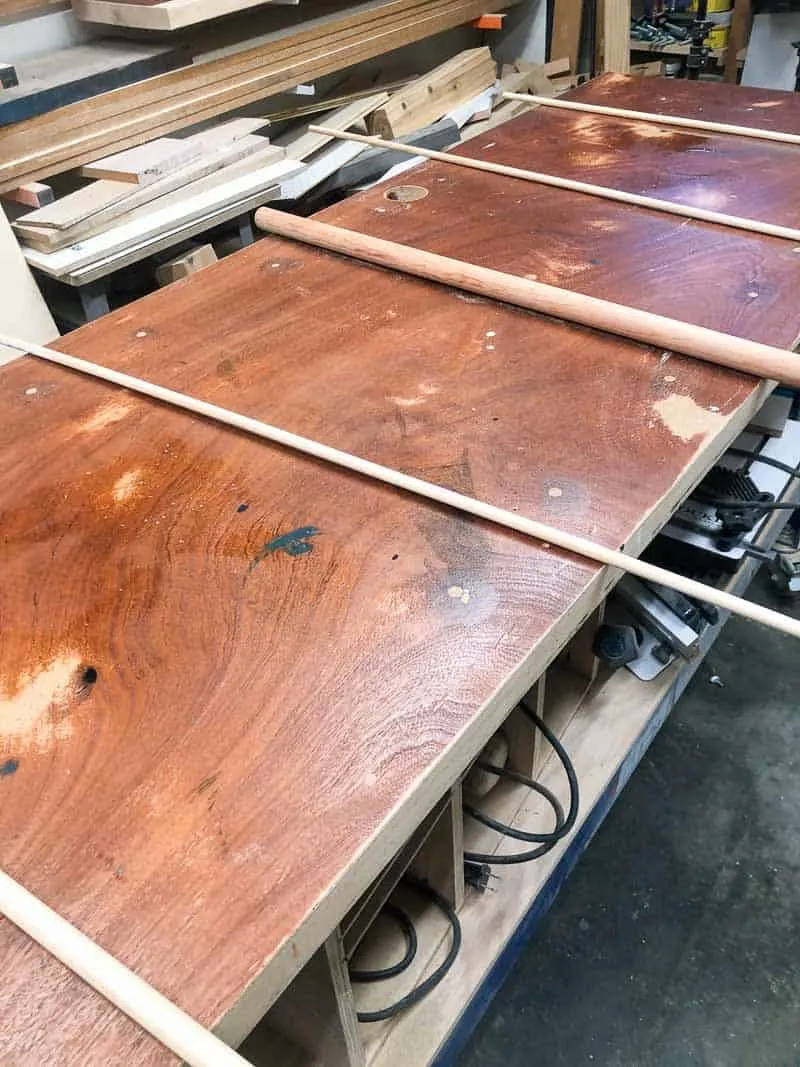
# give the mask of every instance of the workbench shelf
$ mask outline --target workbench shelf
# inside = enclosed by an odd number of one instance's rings
[[[325,950],[338,976],[337,1008],[329,994],[329,1024],[338,1009],[351,1044],[342,1041],[338,1055],[320,1060],[306,1050],[279,1062],[301,1067],[321,1062],[327,1067],[401,1067],[451,1064],[628,780],[721,631],[727,616],[701,634],[701,654],[690,662],[675,660],[654,682],[644,683],[627,671],[603,668],[591,652],[591,638],[604,616],[604,602],[589,617],[522,701],[542,717],[567,748],[580,784],[580,809],[574,832],[541,859],[523,864],[495,866],[488,892],[463,891],[463,850],[493,854],[518,852],[526,847],[462,815],[460,782],[445,796],[334,933]],[[450,943],[450,926],[439,908],[400,882],[407,870],[428,881],[456,905],[462,930],[462,947],[445,979],[419,1005],[385,1022],[358,1023],[355,1012],[373,1011],[404,996],[440,966]],[[563,768],[528,719],[515,707],[502,727],[508,743],[508,767],[534,777],[558,796],[566,808],[568,790]],[[525,830],[548,830],[553,819],[547,802],[529,789],[506,779],[498,782],[480,802],[481,809],[496,819]],[[385,967],[402,959],[406,946],[402,929],[381,912],[382,904],[389,899],[409,915],[417,931],[418,949],[413,965],[393,980],[350,986],[344,962],[346,957],[365,970]],[[748,557],[722,587],[740,596],[747,588],[761,563]],[[763,549],[772,546],[788,516],[786,511],[778,511],[766,522],[758,542]],[[785,498],[800,502],[800,489],[795,481]],[[319,952],[309,966],[320,971]],[[296,997],[291,986],[282,1001]],[[256,1067],[266,1059],[254,1055]]]

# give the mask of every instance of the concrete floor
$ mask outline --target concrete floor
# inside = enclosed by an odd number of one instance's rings
[[[796,1067],[800,1062],[800,735],[800,651],[794,640],[737,619],[730,621],[524,952],[458,1061],[460,1067],[678,1067]],[[772,597],[763,578],[750,590],[754,598],[787,610]],[[712,672],[722,677],[724,689],[708,682]]]

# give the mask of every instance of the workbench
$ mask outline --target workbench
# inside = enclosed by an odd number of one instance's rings
[[[590,634],[617,575],[551,547],[26,356],[0,369],[0,503],[5,575],[0,592],[0,866],[230,1044],[259,1064],[420,1064],[449,1057],[642,754],[683,682],[672,668],[649,686],[624,673],[598,675]],[[638,555],[758,408],[771,383],[283,241],[267,240],[60,339],[62,350],[144,377]],[[403,177],[428,194],[407,202],[380,186],[325,211],[327,221],[783,347],[796,341],[800,251],[788,243],[436,163]],[[800,208],[791,147],[539,109],[474,140],[460,152],[716,208],[790,224]],[[166,1065],[174,1057],[5,920],[0,919],[0,1062],[15,1065]],[[490,894],[463,893],[461,848],[510,849],[510,844],[461,814],[459,781],[493,733],[506,721],[515,757],[564,797],[563,777],[514,717],[519,700],[531,690],[546,721],[563,739],[581,781],[581,810],[574,834],[540,861],[503,869]],[[384,1024],[357,1024],[354,1012],[393,1000],[393,985],[349,987],[344,959],[359,938],[365,963],[392,957],[399,934],[370,921],[408,864],[460,907],[464,945],[448,977],[419,1007]],[[608,74],[570,94],[576,99],[800,132],[800,102],[793,95]],[[423,974],[447,938],[444,920],[415,902],[421,951],[404,987]],[[531,797],[505,789],[491,802],[510,819],[531,817]]]

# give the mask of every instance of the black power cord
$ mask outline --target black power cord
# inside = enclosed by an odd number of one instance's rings
[[[460,922],[452,905],[432,887],[408,876],[403,882],[429,898],[442,912],[449,922],[451,930],[451,943],[444,960],[429,976],[402,998],[378,1011],[357,1013],[358,1022],[373,1023],[387,1020],[417,1004],[441,982],[450,970],[460,950],[462,939]],[[368,982],[394,977],[409,966],[416,953],[416,934],[411,919],[399,908],[391,905],[392,915],[402,926],[406,935],[407,951],[402,961],[387,968],[374,971],[350,971],[351,981]],[[411,953],[412,942],[415,949]]]
[[[416,929],[407,913],[392,903],[388,902],[382,906],[382,912],[392,917],[403,931],[406,942],[406,951],[402,959],[388,967],[372,970],[349,969],[349,975],[351,982],[364,983],[387,980],[397,976],[405,971],[411,964],[416,956],[418,945]]]
[[[556,818],[556,828],[548,833],[534,834],[507,826],[481,812],[476,816],[474,808],[464,807],[473,817],[501,833],[519,840],[540,842],[537,848],[519,853],[507,854],[488,854],[464,852],[465,862],[472,864],[507,865],[529,862],[546,854],[571,831],[576,821],[579,805],[579,788],[576,774],[570,758],[559,740],[542,719],[523,703],[518,706],[551,745],[563,767],[569,784],[570,796],[569,810],[565,818],[561,805],[551,791],[523,775],[502,768],[484,767],[497,774],[502,774],[527,786],[546,798],[553,808]]]
[[[749,458],[755,461],[771,466],[784,472],[794,477],[800,477],[800,472],[797,468],[783,462],[764,455],[755,450],[734,447],[730,447],[724,455],[729,454]]]

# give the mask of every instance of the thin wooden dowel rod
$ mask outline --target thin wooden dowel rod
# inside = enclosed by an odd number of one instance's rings
[[[648,345],[679,352],[717,364],[800,388],[800,359],[792,352],[648,312],[389,241],[267,208],[259,208],[255,216],[256,226],[268,232],[524,308],[623,336]]]
[[[322,125],[310,125],[308,131],[347,141],[396,150],[407,154],[484,172],[515,178],[542,185],[566,190],[681,217],[788,240],[796,243],[800,242],[800,229],[701,208],[576,180],[420,147],[370,136],[340,131]]]
[[[795,637],[800,637],[800,621],[764,607],[595,542],[382,465],[196,398],[43,346],[0,335],[0,344],[31,354],[47,361],[114,384],[134,392],[184,410],[391,486],[413,495],[473,516],[638,577],[670,588]]]
[[[645,112],[541,96],[507,91],[502,94],[504,99],[517,100],[548,107],[643,122],[648,122],[685,129],[713,133],[739,136],[800,146],[800,135],[779,131],[774,131],[707,120]]]
[[[21,885],[5,872],[0,869],[0,913],[128,1016],[184,1062],[194,1067],[251,1067],[245,1059]]]

